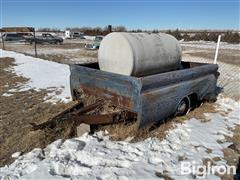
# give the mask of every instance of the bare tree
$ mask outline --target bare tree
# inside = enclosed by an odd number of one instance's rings
[[[123,26],[117,26],[115,27],[114,27],[113,31],[120,32],[126,32],[128,30]]]

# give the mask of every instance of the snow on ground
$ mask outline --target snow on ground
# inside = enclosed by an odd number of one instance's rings
[[[181,46],[186,47],[191,47],[205,49],[216,49],[216,44],[215,42],[207,41],[182,41],[184,42],[180,42]],[[220,42],[220,47],[218,48],[222,49],[239,50],[240,50],[240,44],[231,44],[224,42]]]
[[[24,155],[18,157],[11,165],[0,168],[0,178],[7,177],[26,179],[111,179],[159,179],[154,173],[166,171],[169,177],[180,179],[193,179],[193,175],[180,175],[181,162],[186,161],[202,165],[204,159],[218,157],[220,161],[215,161],[216,165],[226,165],[222,149],[231,144],[225,140],[225,136],[231,136],[233,135],[229,128],[234,128],[235,124],[240,124],[240,103],[227,98],[220,97],[216,104],[219,113],[210,113],[205,115],[209,121],[204,123],[194,118],[182,124],[175,125],[174,128],[168,131],[166,138],[161,141],[155,138],[150,138],[141,142],[133,143],[127,141],[110,141],[107,133],[99,132],[91,136],[86,134],[80,137],[66,140],[58,140],[49,145],[44,149],[36,149]],[[208,175],[205,179],[221,179],[216,175]],[[219,112],[226,112],[231,109],[230,113],[225,115]]]
[[[0,57],[9,57],[14,58],[17,65],[8,70],[15,72],[18,76],[22,76],[30,80],[25,84],[20,84],[20,91],[23,91],[31,89],[40,90],[42,89],[53,90],[53,93],[49,93],[47,99],[52,102],[62,101],[63,102],[67,102],[71,100],[70,95],[70,86],[69,82],[70,70],[68,65],[61,64],[36,58],[30,56],[26,56],[20,53],[12,52],[10,51],[0,50]],[[15,90],[11,90],[7,93],[3,95],[9,95],[11,91],[19,91],[19,89]]]

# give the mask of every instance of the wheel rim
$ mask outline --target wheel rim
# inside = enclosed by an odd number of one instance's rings
[[[190,103],[188,98],[184,98],[179,104],[177,108],[177,115],[180,116],[186,115],[189,111],[190,109]]]
[[[179,114],[184,113],[185,109],[186,109],[187,105],[185,101],[181,101],[178,107],[178,113],[181,113]]]

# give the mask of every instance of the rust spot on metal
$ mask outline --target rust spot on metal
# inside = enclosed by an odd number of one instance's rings
[[[135,117],[136,120],[136,114],[130,112],[124,111],[122,111],[120,112],[108,114],[104,114],[88,115],[83,115],[76,117],[75,116],[75,120],[79,123],[83,123],[91,125],[99,125],[110,124],[117,123],[131,119],[132,121]]]
[[[103,105],[104,101],[102,100],[100,100],[96,102],[95,103],[82,108],[78,110],[74,110],[76,111],[72,112],[76,115],[80,115],[91,111]]]
[[[79,123],[83,123],[91,125],[97,125],[110,124],[114,123],[114,115],[116,114],[107,114],[103,115],[82,115],[80,116],[75,118],[75,120],[81,122]]]
[[[132,110],[133,106],[134,108],[134,103],[132,99],[118,94],[110,91],[106,89],[94,87],[81,86],[79,89],[82,93],[88,96],[93,96],[104,99],[109,100],[112,102],[110,103],[116,106],[123,107],[121,108]]]

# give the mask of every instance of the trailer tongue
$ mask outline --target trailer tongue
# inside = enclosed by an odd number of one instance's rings
[[[48,128],[51,129],[55,128],[59,123],[63,123],[63,121],[74,121],[76,127],[82,123],[90,125],[103,125],[116,123],[127,120],[129,118],[134,116],[130,113],[125,111],[120,111],[109,114],[94,114],[94,111],[100,107],[102,107],[105,102],[103,101],[105,100],[97,100],[96,102],[92,104],[87,106],[83,106],[82,102],[78,102],[71,107],[62,112],[55,116],[51,119],[46,122],[40,124],[30,123],[31,127],[32,125],[32,130],[36,130]]]

